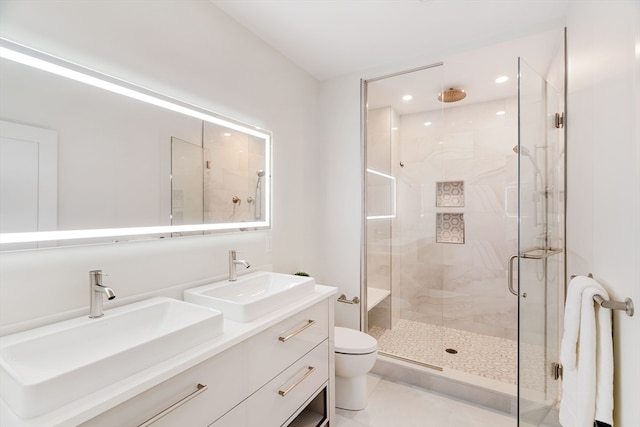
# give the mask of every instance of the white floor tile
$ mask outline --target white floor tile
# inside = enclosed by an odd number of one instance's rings
[[[516,427],[516,421],[514,417],[445,397],[420,388],[379,378],[374,375],[369,375],[369,381],[370,393],[367,407],[361,411],[355,411],[337,410],[336,427],[485,427]]]

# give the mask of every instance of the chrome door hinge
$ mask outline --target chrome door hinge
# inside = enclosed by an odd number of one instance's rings
[[[562,378],[563,370],[563,368],[561,364],[557,362],[553,362],[551,365],[551,374],[554,380],[558,380]]]
[[[560,113],[556,113],[555,116],[555,127],[559,129],[564,127],[564,116],[562,112]]]

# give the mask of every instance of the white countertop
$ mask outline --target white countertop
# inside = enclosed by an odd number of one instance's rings
[[[161,363],[130,376],[125,379],[86,396],[60,408],[43,415],[29,419],[22,419],[15,415],[2,399],[0,402],[0,427],[35,426],[59,426],[78,425],[118,405],[147,390],[259,333],[292,315],[336,294],[337,288],[320,285],[316,285],[313,293],[301,299],[290,307],[277,310],[252,322],[240,323],[225,319],[223,334],[206,343],[202,344]]]

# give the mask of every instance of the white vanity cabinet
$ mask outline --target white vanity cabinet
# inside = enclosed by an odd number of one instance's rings
[[[184,426],[241,427],[295,425],[327,425],[330,417],[330,385],[333,380],[333,339],[333,303],[326,298],[314,304],[289,315],[224,351],[86,422],[82,426]],[[311,424],[299,420],[309,418],[307,412],[313,415]]]
[[[327,339],[329,335],[328,302],[326,300],[295,314],[247,340],[247,350],[250,355],[247,367],[249,377],[250,391],[253,392],[265,384],[292,364]]]
[[[260,389],[247,400],[247,426],[279,426],[284,424],[304,403],[327,383],[328,375],[328,342],[325,341]]]
[[[222,416],[231,408],[247,396],[246,352],[242,343],[229,349],[196,366],[191,368],[84,423],[82,427],[95,427],[132,426],[151,425],[155,427],[168,426],[207,426],[214,420]]]

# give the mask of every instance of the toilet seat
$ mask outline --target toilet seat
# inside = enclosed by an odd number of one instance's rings
[[[375,352],[377,349],[377,342],[374,338],[367,334],[357,330],[341,327],[335,327],[335,334],[334,338],[335,342],[335,353],[352,354],[367,354]]]

